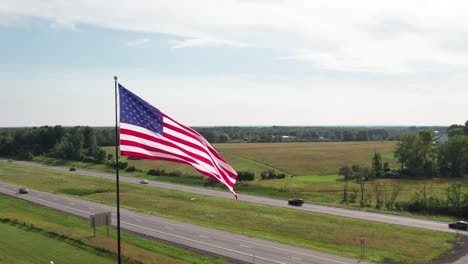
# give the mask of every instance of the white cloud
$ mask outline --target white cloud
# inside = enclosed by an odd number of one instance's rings
[[[125,45],[129,47],[134,47],[143,45],[151,41],[151,39],[149,38],[140,38],[142,39],[138,39],[126,42]]]
[[[346,1],[332,0],[310,1],[245,1],[223,0],[188,1],[177,0],[140,2],[136,4],[132,1],[88,1],[74,0],[66,1],[48,0],[38,1],[9,0],[0,2],[0,14],[10,16],[31,17],[49,20],[52,24],[67,28],[76,29],[75,25],[88,24],[109,28],[147,33],[160,33],[172,35],[183,40],[174,41],[172,49],[210,46],[245,47],[263,48],[278,51],[284,54],[283,58],[304,60],[324,69],[349,72],[371,72],[392,74],[425,71],[428,64],[432,68],[449,66],[465,68],[468,64],[468,42],[454,50],[446,43],[455,43],[468,33],[468,2],[457,0],[448,2],[432,1]]]
[[[172,49],[186,48],[195,47],[201,47],[220,46],[235,47],[239,48],[248,46],[246,44],[227,41],[223,40],[209,39],[203,39],[197,38],[199,39],[187,39],[182,41],[176,40],[172,40]]]
[[[57,29],[62,29],[71,30],[80,31],[78,27],[77,27],[75,23],[69,20],[61,18],[58,18],[57,20],[51,23],[51,27]]]

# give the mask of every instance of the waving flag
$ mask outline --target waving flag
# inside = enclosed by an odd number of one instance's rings
[[[190,165],[202,174],[217,180],[224,184],[234,195],[237,200],[237,195],[234,190],[237,174],[233,169],[215,150],[204,137],[194,130],[177,122],[131,92],[119,84],[120,112],[120,147],[121,155],[135,157],[157,160],[163,160],[187,164]]]

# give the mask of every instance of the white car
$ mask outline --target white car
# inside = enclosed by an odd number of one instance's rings
[[[140,181],[140,184],[146,184],[150,183],[146,180],[144,179]]]

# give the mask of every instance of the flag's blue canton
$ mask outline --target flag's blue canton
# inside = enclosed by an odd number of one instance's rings
[[[159,111],[154,107],[149,104],[119,84],[120,112],[120,122],[126,123],[145,128],[162,135],[163,129],[163,117]]]

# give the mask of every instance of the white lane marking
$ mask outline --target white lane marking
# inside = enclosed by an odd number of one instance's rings
[[[270,248],[287,252],[289,252],[305,256],[320,259],[337,263],[342,264],[346,264],[349,262],[344,262],[337,260],[310,254],[297,251],[283,248],[266,244],[258,242],[250,241],[246,239],[228,235],[216,234],[215,232],[203,230],[199,228],[195,227],[188,227],[180,225],[181,229],[186,229],[193,230],[210,234],[217,236],[223,237],[244,242]],[[168,223],[168,221],[167,221],[156,219],[151,218],[143,216],[138,216],[141,218],[160,223]],[[176,225],[178,224],[170,223]],[[168,229],[172,229],[167,227],[166,227]]]
[[[207,243],[195,240],[180,236],[172,234],[157,230],[141,226],[136,225],[131,223],[121,221],[121,223],[128,225],[137,227],[142,229],[146,229],[154,232],[163,234],[169,236],[175,237],[180,239],[189,241],[195,243],[201,244],[207,246],[216,248],[221,249],[227,251],[234,252],[234,253],[250,257],[252,255],[246,253],[230,249]],[[260,259],[271,262],[271,263],[284,264],[288,264],[286,263],[277,261],[265,258],[258,256],[256,256],[256,259]]]
[[[165,228],[168,229],[173,230],[175,228],[169,227],[166,226]]]
[[[93,213],[81,210],[74,208],[68,206],[62,205],[52,202],[46,200],[31,196],[28,196],[28,198],[37,200],[41,201],[45,203],[53,204],[54,205],[59,206],[72,210],[88,214],[92,214]],[[9,190],[1,188],[0,189],[5,191],[9,191]]]
[[[302,261],[302,259],[290,256],[290,258],[295,260]]]
[[[200,237],[205,238],[210,238],[208,236],[200,235],[199,234]]]
[[[249,248],[249,246],[243,245],[241,243],[240,247]]]
[[[229,235],[222,235],[209,231],[199,229],[201,228],[191,227],[182,227],[192,230],[196,230],[207,233],[212,234],[223,237],[239,240],[244,242],[258,245],[271,248],[288,252],[293,252],[293,253],[315,258],[329,261],[342,264],[347,264],[347,262],[344,262],[336,260],[330,258],[322,257],[306,253],[304,253],[296,251],[269,245],[262,243],[251,241],[241,238],[234,237]],[[49,203],[65,207],[66,208],[82,212],[89,214],[93,214],[91,212],[87,212],[77,209],[61,205],[51,202],[37,198],[33,197],[32,198],[43,201]],[[166,223],[168,222],[156,219],[148,218],[150,217],[139,216],[140,218],[147,219],[151,221]],[[278,263],[283,263],[281,262],[277,262],[273,261],[271,262]],[[159,232],[159,231],[154,230],[154,231]],[[204,243],[198,242],[199,243],[203,244]],[[123,223],[123,221],[120,222]],[[134,213],[136,212],[131,212]],[[132,225],[134,224],[129,224]]]

